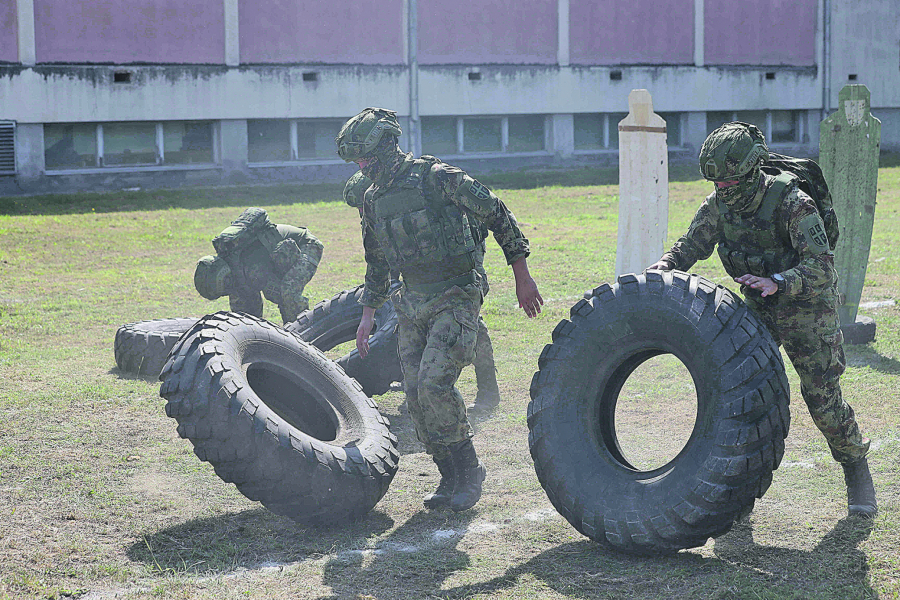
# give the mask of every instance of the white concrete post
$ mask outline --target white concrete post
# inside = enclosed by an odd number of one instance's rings
[[[667,237],[668,205],[668,165],[665,120],[653,112],[651,95],[647,90],[639,89],[629,93],[629,115],[618,124],[619,138],[619,214],[616,262],[616,276],[627,273],[638,273],[657,260],[662,255]]]

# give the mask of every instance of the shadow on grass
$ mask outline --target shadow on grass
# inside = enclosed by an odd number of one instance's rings
[[[131,560],[143,563],[156,573],[199,574],[227,572],[238,567],[255,568],[265,563],[288,563],[329,554],[342,549],[364,547],[366,538],[380,534],[392,527],[395,521],[376,509],[357,522],[327,526],[305,526],[261,508],[207,518],[197,519],[144,535],[142,540],[128,548],[126,553]]]
[[[750,524],[739,524],[728,534],[715,541],[716,560],[686,552],[664,557],[636,557],[614,553],[586,540],[561,545],[548,550],[488,581],[442,590],[437,596],[444,598],[465,598],[475,595],[492,596],[527,585],[538,588],[544,586],[570,598],[789,598],[868,598],[877,596],[867,582],[868,570],[866,556],[857,546],[871,534],[871,522],[849,517],[841,521],[810,551],[760,546],[753,542]]]
[[[844,349],[846,357],[846,362],[848,366],[857,367],[868,367],[875,371],[886,374],[900,374],[900,363],[897,359],[879,354],[870,344],[856,345],[845,344]]]

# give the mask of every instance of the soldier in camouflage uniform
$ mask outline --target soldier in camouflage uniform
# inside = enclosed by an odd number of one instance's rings
[[[825,225],[814,200],[798,187],[798,177],[786,172],[773,175],[761,172],[760,166],[770,156],[762,132],[753,125],[737,122],[726,124],[713,131],[703,144],[699,159],[701,174],[717,188],[703,201],[687,232],[649,269],[687,270],[699,260],[709,258],[716,247],[727,272],[739,284],[746,303],[784,348],[801,381],[801,394],[817,427],[824,435],[834,458],[842,465],[848,490],[848,514],[873,517],[877,510],[874,488],[866,457],[871,441],[862,437],[852,408],[843,400],[839,379],[845,368],[843,338],[837,313],[837,275]]]
[[[491,231],[513,269],[519,303],[529,317],[537,316],[543,301],[527,267],[528,243],[511,212],[493,193],[463,171],[434,159],[418,159],[401,151],[397,143],[401,131],[394,111],[369,107],[344,124],[336,140],[340,158],[355,163],[373,183],[365,192],[363,204],[363,242],[367,267],[364,292],[360,300],[365,309],[357,332],[357,349],[365,357],[376,310],[388,297],[391,268],[399,270],[403,284],[395,305],[398,311],[400,356],[408,407],[418,437],[437,465],[442,478],[436,491],[424,498],[426,508],[448,507],[457,512],[471,507],[479,500],[486,471],[471,441],[473,434],[462,398],[455,385],[462,368],[473,361],[477,336],[477,325],[483,294],[476,266],[479,240],[473,222],[481,221]]]
[[[488,414],[500,404],[500,394],[496,374],[492,343],[485,321],[479,313],[476,346],[473,361],[476,377],[477,394],[474,403],[466,408],[470,413],[484,415]],[[362,218],[362,205],[364,194],[371,184],[371,180],[364,176],[361,171],[357,171],[346,183],[343,194],[344,201],[350,206],[358,209]],[[487,295],[489,288],[488,277],[483,265],[488,231],[485,225],[479,220],[470,224],[480,229],[473,235],[482,239],[476,250],[476,260],[475,269],[479,276],[483,296]],[[428,160],[434,158],[426,155],[421,159]],[[396,274],[391,272],[392,278],[396,278]]]
[[[202,296],[210,300],[229,295],[230,310],[262,317],[263,303],[260,291],[270,301],[278,305],[284,324],[290,322],[308,308],[309,302],[303,294],[304,289],[315,273],[323,252],[323,244],[305,228],[270,223],[265,210],[258,208],[248,208],[228,227],[211,241],[218,255],[202,257],[198,262],[194,277],[195,287]]]

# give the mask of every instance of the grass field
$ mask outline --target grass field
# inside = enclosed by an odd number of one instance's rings
[[[848,347],[843,389],[873,445],[870,459],[881,512],[869,526],[847,518],[842,474],[804,408],[795,371],[788,366],[793,419],[784,460],[748,521],[702,547],[661,558],[638,558],[612,553],[583,537],[555,512],[537,480],[528,450],[526,416],[529,383],[552,330],[584,292],[614,277],[618,202],[610,173],[593,170],[485,178],[516,214],[533,247],[529,265],[547,304],[538,319],[528,320],[516,306],[512,275],[495,243],[490,241],[487,264],[492,289],[482,309],[493,339],[504,403],[490,418],[476,423],[476,446],[489,468],[483,498],[475,508],[459,514],[423,511],[420,497],[437,485],[438,473],[415,439],[398,391],[375,398],[400,439],[401,467],[385,497],[363,521],[340,528],[305,528],[250,501],[198,459],[164,412],[158,382],[118,372],[113,356],[113,337],[119,325],[145,319],[200,316],[228,307],[226,298],[208,303],[192,288],[195,260],[213,251],[209,240],[249,205],[265,206],[273,221],[306,226],[327,245],[322,263],[306,294],[315,302],[361,283],[364,272],[357,213],[340,202],[340,186],[281,186],[0,198],[0,598],[181,598],[214,599],[249,598],[388,599],[464,598],[801,599],[900,598],[900,400],[900,254],[900,166],[881,168],[876,221],[860,314],[875,318],[879,330],[875,343]],[[687,422],[691,380],[681,365],[661,362],[669,377],[643,366],[628,381],[625,396],[634,397],[635,448],[666,453],[674,432],[662,424]],[[709,185],[686,172],[671,179],[669,236],[672,242],[684,231]],[[735,289],[715,258],[697,265],[693,271]],[[458,386],[468,399],[474,397],[474,373],[466,368]],[[265,317],[279,323],[277,308],[268,303]]]

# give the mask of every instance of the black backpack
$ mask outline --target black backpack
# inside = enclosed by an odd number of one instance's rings
[[[839,235],[839,229],[837,216],[834,210],[831,195],[823,173],[819,165],[811,159],[797,158],[769,152],[769,159],[761,165],[761,170],[767,174],[775,176],[781,173],[790,173],[799,178],[799,188],[812,198],[823,221],[830,249],[834,251]]]

